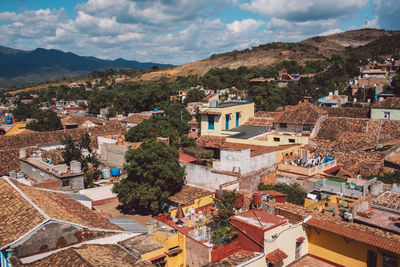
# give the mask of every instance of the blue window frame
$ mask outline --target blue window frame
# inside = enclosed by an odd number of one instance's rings
[[[230,115],[228,114],[229,115],[225,115],[226,121],[226,128],[225,126],[226,130],[229,130],[229,125]]]
[[[208,115],[208,129],[210,130],[214,130],[214,115]]]
[[[240,126],[239,125],[239,120],[240,112],[236,112],[236,127]]]

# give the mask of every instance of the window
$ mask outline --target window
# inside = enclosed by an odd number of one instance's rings
[[[276,137],[273,138],[275,142],[280,142],[280,138]]]
[[[296,242],[295,253],[295,260],[296,260],[302,257],[302,242]]]
[[[236,127],[240,126],[239,125],[239,122],[240,112],[236,112]]]
[[[62,187],[65,187],[70,186],[70,181],[68,180],[63,180],[62,183]]]
[[[208,129],[210,130],[214,130],[214,116],[212,115],[208,115]]]
[[[390,112],[384,112],[384,119],[389,120],[390,120]]]
[[[154,265],[158,267],[162,267],[166,265],[166,258],[165,256],[160,258],[159,258],[152,261],[150,262]]]
[[[377,265],[377,253],[373,251],[369,250],[368,249],[367,256],[367,267],[376,267]]]
[[[295,143],[295,139],[289,139],[289,141],[288,139],[289,143]]]
[[[310,124],[304,124],[303,127],[303,131],[311,131],[312,127],[312,125]]]
[[[398,265],[398,261],[397,257],[391,255],[385,254],[383,254],[383,256],[382,267],[397,267]]]
[[[287,128],[287,124],[285,123],[280,123],[280,128]]]
[[[229,124],[230,116],[228,113],[226,116],[225,114],[226,124],[225,129],[228,130],[229,130]]]

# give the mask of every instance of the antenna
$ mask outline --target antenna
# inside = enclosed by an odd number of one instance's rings
[[[368,24],[368,16],[366,16],[365,22],[365,26],[369,25]]]

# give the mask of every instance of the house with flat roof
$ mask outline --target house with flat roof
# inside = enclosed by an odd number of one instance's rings
[[[400,120],[400,97],[389,97],[378,103],[373,105],[371,109],[371,119],[378,120]]]
[[[217,100],[216,102],[209,102],[209,105],[204,105],[200,108],[201,122],[201,135],[215,135],[219,136],[228,135],[222,131],[228,131],[232,129],[241,125],[250,118],[254,116],[254,103],[247,102],[243,101],[239,102],[226,102],[219,104]]]

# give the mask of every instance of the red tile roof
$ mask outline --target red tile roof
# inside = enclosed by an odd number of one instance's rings
[[[58,193],[46,190],[39,189],[29,186],[8,178],[0,178],[0,203],[1,207],[7,207],[0,210],[0,247],[7,245],[15,241],[47,219],[45,215],[53,219],[60,220],[81,225],[88,228],[94,228],[120,231],[122,229],[81,204],[64,193]]]
[[[149,119],[153,116],[152,115],[151,113],[149,114],[135,113],[122,120],[122,122],[127,123],[139,124],[144,121],[144,120]]]
[[[224,137],[218,136],[204,135],[199,138],[198,138],[196,142],[198,146],[206,147],[211,148],[221,148],[222,145],[226,142],[226,138]]]
[[[259,126],[272,127],[273,125],[273,118],[259,117],[250,117],[244,124],[244,125],[253,126]]]
[[[282,261],[289,256],[281,250],[279,249],[277,249],[271,252],[266,255],[266,260],[271,263],[274,264],[276,264]]]
[[[179,162],[184,162],[188,163],[196,161],[197,159],[187,154],[180,152],[179,155]]]
[[[275,117],[274,123],[280,123],[297,124],[301,125],[302,124],[315,124],[321,115],[327,114],[327,111],[319,107],[307,102],[304,102],[297,105],[288,108],[279,116]]]
[[[372,108],[379,108],[396,109],[400,109],[400,97],[389,97],[378,103],[373,105]]]
[[[300,237],[296,239],[296,242],[301,243],[305,240],[305,237]]]

